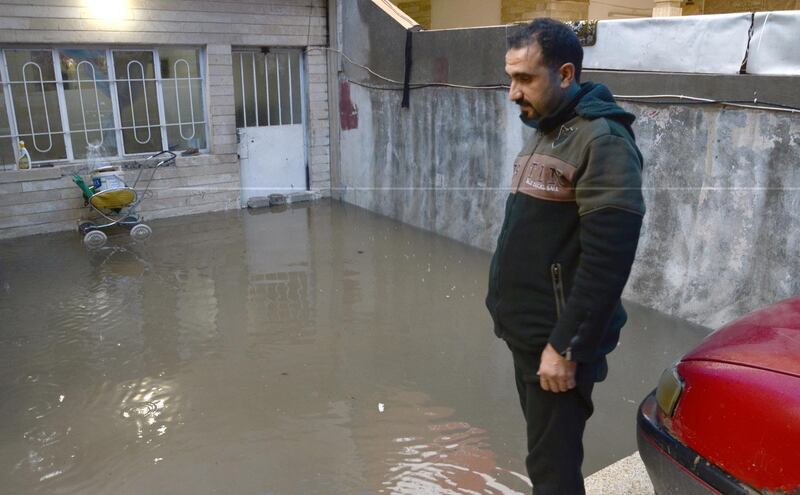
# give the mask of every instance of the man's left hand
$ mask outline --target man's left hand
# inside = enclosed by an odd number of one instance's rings
[[[543,390],[556,393],[568,391],[576,386],[575,376],[576,374],[577,364],[563,357],[548,343],[541,355],[540,365],[538,373],[540,384]]]

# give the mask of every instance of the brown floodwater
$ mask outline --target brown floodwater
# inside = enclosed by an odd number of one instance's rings
[[[281,210],[235,211],[153,221],[154,236],[144,244],[134,244],[124,236],[112,237],[105,248],[87,252],[76,233],[59,233],[0,242],[0,494],[374,494],[528,493],[530,487],[524,474],[524,429],[507,348],[494,337],[483,305],[490,254],[342,203],[324,201]],[[618,350],[611,355],[609,380],[595,388],[596,412],[587,429],[585,471],[587,475],[635,451],[635,407],[657,380],[662,369],[703,337],[707,331],[628,303],[631,318]]]

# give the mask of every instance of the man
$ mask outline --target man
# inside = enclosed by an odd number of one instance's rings
[[[619,300],[633,262],[645,208],[641,192],[642,157],[635,144],[631,125],[635,117],[618,107],[606,86],[580,82],[583,51],[572,29],[555,20],[539,18],[509,36],[504,66],[511,79],[509,98],[520,106],[522,122],[537,130],[515,160],[511,192],[506,202],[505,217],[492,261],[486,303],[494,322],[495,333],[506,341],[512,353],[520,401],[527,424],[528,450],[526,465],[536,495],[585,494],[581,469],[583,455],[582,438],[586,420],[593,414],[592,388],[607,375],[605,355],[617,346],[620,329],[628,318]]]

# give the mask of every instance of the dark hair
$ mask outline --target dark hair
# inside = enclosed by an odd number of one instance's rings
[[[582,68],[583,50],[577,37],[572,28],[562,22],[549,18],[535,18],[530,23],[515,29],[509,34],[507,39],[508,49],[524,48],[536,42],[540,47],[545,64],[555,71],[565,63],[572,63],[575,68],[575,81],[580,83],[580,76]]]

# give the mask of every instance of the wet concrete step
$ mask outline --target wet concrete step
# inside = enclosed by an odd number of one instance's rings
[[[654,490],[638,451],[633,454],[601,470],[586,478],[585,483],[587,495],[654,495]]]

